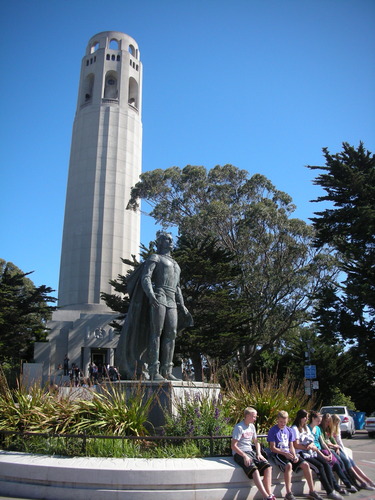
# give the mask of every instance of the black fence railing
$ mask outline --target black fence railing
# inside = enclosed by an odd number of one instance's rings
[[[114,449],[114,442],[120,442],[122,450],[125,452],[125,442],[135,442],[143,447],[143,449],[152,449],[152,445],[179,444],[190,442],[195,442],[202,452],[202,456],[223,456],[231,454],[230,447],[230,442],[231,436],[216,436],[212,435],[202,436],[165,436],[161,435],[149,436],[138,436],[94,435],[85,433],[75,434],[65,434],[13,431],[0,430],[0,448],[9,450],[28,451],[34,450],[38,448],[33,440],[39,440],[39,448],[43,448],[43,444],[40,440],[44,440],[46,450],[50,448],[52,440],[65,442],[65,446],[54,446],[59,450],[66,450],[68,455],[75,454],[84,455],[88,454],[92,455],[92,451],[89,450],[88,445],[98,441],[112,441]],[[48,440],[49,446],[46,445]]]
[[[0,448],[9,451],[23,451],[35,453],[51,452],[69,456],[128,456],[125,449],[127,441],[135,443],[143,450],[148,450],[152,456],[152,448],[169,444],[181,445],[194,442],[199,450],[201,456],[231,456],[231,449],[230,444],[231,436],[217,436],[213,435],[193,436],[189,435],[181,436],[167,436],[161,435],[143,436],[94,435],[85,433],[75,434],[43,433],[37,432],[0,430]],[[102,443],[112,441],[112,449],[109,447],[99,452],[100,446],[94,446],[98,443]],[[257,435],[262,441],[267,435]]]

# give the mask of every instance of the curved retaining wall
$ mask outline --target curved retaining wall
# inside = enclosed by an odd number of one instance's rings
[[[0,494],[31,499],[62,500],[227,500],[247,500],[261,498],[252,482],[248,480],[242,469],[229,457],[178,459],[103,458],[87,457],[67,458],[0,451]],[[285,493],[282,474],[277,467],[273,467],[273,492],[278,497],[283,497]],[[293,474],[293,493],[298,494],[307,493],[306,485],[300,474]]]

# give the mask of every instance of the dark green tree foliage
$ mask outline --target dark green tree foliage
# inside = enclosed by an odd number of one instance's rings
[[[298,380],[302,378],[304,365],[311,364],[316,366],[319,388],[313,391],[317,409],[323,404],[328,405],[334,403],[337,392],[351,398],[358,410],[369,412],[375,411],[375,388],[368,381],[368,371],[366,365],[354,348],[347,350],[344,343],[335,339],[331,340],[316,335],[314,325],[309,327],[300,327],[286,336],[274,350],[263,352],[256,365],[256,373],[277,373],[279,380],[288,374],[292,380]],[[306,355],[309,343],[310,349],[310,359]],[[343,399],[340,404],[346,404]]]
[[[176,349],[176,356],[193,361],[196,380],[201,380],[203,368],[202,363],[202,356],[209,365],[213,358],[218,363],[227,363],[241,345],[246,334],[242,313],[243,305],[236,289],[236,281],[241,270],[234,265],[233,255],[228,251],[218,246],[216,240],[210,237],[202,238],[187,236],[181,236],[178,240],[178,244],[174,255],[181,268],[181,285],[185,303],[194,318],[194,327],[180,333],[177,340]]]
[[[302,221],[290,217],[295,208],[290,197],[286,194],[277,190],[268,179],[258,174],[249,177],[247,172],[230,165],[216,167],[208,171],[204,167],[187,166],[183,169],[175,167],[164,170],[154,170],[142,174],[140,182],[133,188],[128,208],[137,210],[139,198],[152,206],[151,214],[163,227],[178,226],[181,235],[203,239],[208,236],[215,240],[218,247],[232,254],[234,266],[240,271],[235,280],[234,290],[241,307],[241,320],[235,330],[230,329],[227,335],[240,336],[240,346],[232,355],[236,357],[239,370],[249,370],[264,350],[269,350],[290,331],[308,319],[313,296],[325,282],[331,280],[330,258],[324,251],[314,249],[311,244],[313,236],[312,228]]]
[[[331,206],[320,212],[316,212],[313,221],[317,234],[315,242],[317,246],[328,245],[335,250],[339,267],[345,275],[344,281],[335,287],[331,286],[320,292],[320,305],[316,313],[316,318],[319,322],[321,332],[325,337],[340,338],[356,345],[357,354],[374,367],[375,361],[375,325],[374,321],[375,297],[375,156],[364,148],[362,142],[357,149],[343,142],[343,151],[332,156],[327,149],[323,149],[326,165],[321,167],[311,166],[309,168],[322,171],[313,182],[325,190],[326,194],[313,201],[320,202],[330,202]]]
[[[32,281],[26,277],[31,273],[24,273],[12,264],[0,258],[0,363],[7,363],[12,366],[19,365],[20,360],[31,361],[33,357],[33,342],[46,340],[47,334],[46,321],[50,319],[53,311],[57,308],[48,304],[55,303],[57,299],[49,295],[54,290],[44,285],[35,287]]]

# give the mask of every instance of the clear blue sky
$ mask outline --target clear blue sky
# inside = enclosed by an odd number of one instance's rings
[[[323,165],[322,147],[328,147],[332,153],[340,152],[343,140],[357,146],[361,139],[370,151],[375,152],[375,0],[150,0],[3,0],[1,11],[1,140],[0,257],[15,264],[24,271],[36,271],[30,276],[36,285],[45,284],[57,290],[64,209],[72,126],[75,112],[81,62],[88,40],[99,31],[114,30],[130,34],[139,44],[143,66],[143,171],[171,166],[202,165],[208,168],[229,163],[253,173],[259,172],[269,178],[277,188],[290,194],[297,206],[296,216],[307,220],[318,207],[311,203],[322,191],[311,183],[315,173],[306,168],[306,164]],[[156,226],[144,217],[142,221],[142,242],[147,243],[154,238]]]

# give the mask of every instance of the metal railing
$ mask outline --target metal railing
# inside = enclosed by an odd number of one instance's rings
[[[74,446],[69,448],[74,450],[74,454],[85,456],[88,451],[88,443],[91,442],[101,440],[105,441],[112,440],[114,449],[115,443],[121,441],[121,448],[123,453],[125,453],[125,441],[133,441],[146,447],[152,443],[158,443],[162,445],[170,443],[180,444],[190,442],[196,442],[198,447],[202,452],[202,456],[231,456],[231,445],[230,447],[231,435],[221,436],[212,435],[194,436],[189,435],[181,436],[169,436],[161,435],[141,436],[127,435],[123,436],[113,435],[93,435],[85,432],[78,434],[45,433],[24,431],[12,431],[0,430],[0,448],[16,451],[29,451],[27,445],[31,442],[32,438],[43,438],[50,441],[54,439],[65,441],[67,451],[69,447],[67,444],[69,440],[73,440]],[[266,434],[262,434],[257,437],[261,439],[266,438]],[[10,439],[13,435],[14,439],[6,440],[7,435]]]
[[[77,434],[42,433],[38,432],[18,431],[10,431],[0,430],[0,448],[3,448],[6,440],[6,436],[16,438],[13,440],[9,441],[5,448],[15,449],[16,445],[16,439],[18,436],[22,442],[18,441],[20,448],[22,443],[26,443],[32,438],[44,438],[48,440],[54,438],[58,440],[74,440],[76,443],[75,449],[77,450],[79,444],[81,454],[85,455],[87,451],[87,445],[89,441],[100,440],[122,441],[122,450],[126,441],[134,441],[145,445],[156,442],[164,445],[170,443],[196,442],[200,449],[207,448],[207,452],[203,456],[227,456],[231,454],[230,449],[230,444],[231,436],[217,436],[213,435],[199,436],[192,436],[188,435],[182,436],[166,436],[162,435],[144,436],[140,436],[94,435],[85,433]],[[215,444],[221,440],[220,450],[225,450],[219,453],[215,452]],[[208,447],[203,445],[204,442],[208,442]]]

